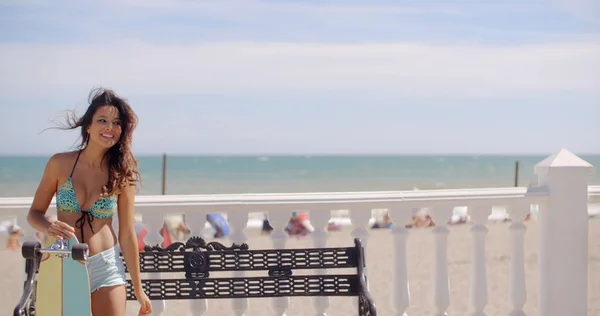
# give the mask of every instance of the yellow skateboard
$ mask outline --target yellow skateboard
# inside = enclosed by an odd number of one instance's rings
[[[72,237],[68,240],[49,238],[44,243],[44,247],[38,242],[25,242],[22,247],[22,255],[27,259],[40,259],[39,271],[37,277],[35,310],[37,316],[91,316],[91,302],[89,280],[86,264],[88,253],[87,244],[79,243],[76,237]]]

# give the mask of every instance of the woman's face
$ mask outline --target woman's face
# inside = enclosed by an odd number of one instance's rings
[[[122,132],[119,111],[115,106],[108,105],[98,107],[87,130],[90,138],[90,142],[108,149],[116,144],[119,140]]]

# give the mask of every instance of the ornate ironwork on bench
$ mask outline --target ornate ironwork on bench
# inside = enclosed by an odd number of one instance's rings
[[[376,315],[376,309],[366,285],[366,277],[363,271],[365,265],[363,248],[359,239],[354,240],[354,247],[335,248],[281,249],[249,250],[247,244],[233,244],[230,248],[216,242],[205,242],[201,237],[192,237],[185,243],[174,243],[166,248],[146,246],[145,251],[140,253],[140,262],[141,272],[183,273],[183,278],[155,279],[142,280],[143,289],[151,300],[202,299],[210,299],[307,296],[358,296],[359,316]],[[307,275],[294,275],[295,270],[338,269],[355,268],[357,272],[349,274],[329,274]],[[213,277],[213,273],[229,271],[267,271],[267,276],[222,278]],[[127,300],[136,300],[130,280],[127,292]]]
[[[359,239],[354,239],[354,247],[335,248],[281,249],[249,250],[247,244],[237,244],[227,247],[217,242],[205,242],[201,237],[192,237],[185,243],[174,243],[166,248],[146,246],[140,254],[140,272],[183,273],[182,278],[156,279],[142,279],[142,287],[151,300],[209,299],[308,296],[358,296],[358,310],[360,316],[376,316],[376,309],[366,285],[366,276],[363,271],[365,265],[363,248]],[[39,262],[28,258],[25,263],[27,276],[22,297],[15,308],[14,315],[35,315],[35,291]],[[226,272],[228,271],[268,271],[267,276],[251,277],[216,278],[210,275],[214,272]],[[294,275],[294,270],[344,269],[344,268],[356,268],[356,272],[351,274]],[[131,282],[128,279],[127,300],[136,300]]]

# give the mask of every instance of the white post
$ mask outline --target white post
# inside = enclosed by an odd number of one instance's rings
[[[164,217],[162,213],[154,212],[143,215],[142,220],[145,227],[147,231],[147,235],[144,239],[145,245],[156,246],[162,246],[164,239],[160,232],[164,224]],[[153,311],[153,315],[162,315],[166,309],[166,300],[154,300],[151,302]],[[162,272],[157,272],[155,273],[148,273],[149,278],[154,279],[162,279]]]
[[[488,288],[487,277],[486,254],[486,238],[488,231],[486,224],[492,209],[491,206],[474,204],[473,210],[469,209],[469,214],[474,223],[471,229],[473,238],[472,251],[471,281],[470,290],[470,304],[473,310],[471,316],[486,316],[484,310],[488,302]]]
[[[327,209],[315,209],[310,211],[310,221],[315,230],[311,234],[313,241],[313,247],[318,248],[326,248],[329,235],[325,229],[331,217],[331,210]],[[314,299],[314,305],[317,316],[327,316],[326,311],[330,305],[330,298],[326,296],[316,296]],[[326,275],[326,269],[318,269],[315,274]]]
[[[16,221],[16,224],[20,226],[20,228],[23,238],[21,243],[28,241],[40,241],[36,236],[37,231],[31,227],[27,220],[28,211],[19,211]],[[23,268],[22,280],[21,284],[26,281],[27,277],[27,272]],[[26,259],[21,256],[22,267],[25,267]],[[10,236],[7,236],[7,241]],[[5,242],[4,246],[8,245]]]
[[[372,217],[372,209],[351,209],[349,214],[351,219],[352,224],[354,228],[351,232],[351,237],[361,239],[361,242],[364,249],[364,259],[366,263],[363,272],[368,276],[368,266],[369,268],[368,259],[368,245],[369,231],[366,227],[368,226],[370,221]],[[366,283],[368,289],[369,287],[369,281],[367,278]]]
[[[526,216],[530,211],[530,204],[519,203],[507,206],[507,211],[511,220],[511,225],[509,226],[510,234],[510,254],[511,259],[510,264],[509,293],[510,302],[513,309],[509,312],[508,316],[525,316],[523,309],[525,305],[527,296],[526,291],[525,266],[524,253],[524,239],[527,228],[523,222]]]
[[[435,309],[434,316],[446,316],[448,307],[450,306],[450,289],[448,273],[448,263],[447,254],[449,229],[447,224],[453,213],[454,207],[447,205],[440,205],[430,209],[430,215],[436,224],[432,231],[434,238],[434,270],[432,275],[433,285],[432,301]]]
[[[536,165],[535,172],[538,176],[540,185],[548,187],[549,197],[546,205],[540,205],[539,220],[540,229],[539,268],[539,315],[562,315],[583,316],[587,314],[588,290],[588,183],[587,179],[593,168],[590,164],[566,150],[562,149]]]
[[[278,211],[271,211],[268,213],[268,217],[273,230],[271,233],[272,244],[275,249],[286,249],[286,245],[288,238],[288,234],[285,229],[290,220],[291,214],[290,212]],[[286,316],[286,312],[289,306],[290,297],[276,297],[272,299],[272,305],[276,316]]]
[[[246,242],[248,238],[244,231],[247,227],[249,215],[247,210],[241,209],[227,212],[227,218],[228,222],[231,226],[230,242],[241,244]],[[244,316],[248,308],[248,298],[237,298],[230,300],[233,311],[232,315],[239,316]],[[233,277],[244,277],[246,273],[245,271],[233,271]],[[232,290],[238,291],[241,290],[234,285]]]
[[[409,231],[405,227],[403,223],[407,222],[415,212],[409,209],[393,209],[389,211],[390,220],[396,223],[391,231],[394,240],[393,245],[394,252],[393,277],[391,297],[391,301],[394,311],[394,316],[407,316],[406,311],[410,306],[410,289],[408,276],[407,243],[407,239],[409,235]]]
[[[369,231],[366,227],[368,226],[370,221],[372,217],[372,209],[361,209],[357,208],[355,209],[350,209],[349,213],[351,220],[351,222],[354,228],[351,232],[351,236],[354,238],[359,238],[361,241],[364,252],[363,251],[365,266],[363,269],[364,275],[367,276],[365,282],[368,291],[370,284],[368,277],[369,266],[368,245]],[[354,297],[347,303],[358,307],[359,302],[358,297]]]
[[[193,208],[185,212],[186,225],[190,229],[190,233],[188,238],[193,237],[202,237],[202,231],[206,224],[206,212]],[[193,299],[189,301],[189,312],[194,316],[199,316],[203,315],[208,309],[208,299]]]

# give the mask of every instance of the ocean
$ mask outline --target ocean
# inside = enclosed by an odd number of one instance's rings
[[[409,155],[399,156],[387,155],[383,156],[167,156],[166,194],[270,193],[330,191],[372,191],[488,187],[514,187],[515,162],[519,161],[519,187],[537,183],[533,167],[547,156],[521,155]],[[0,197],[33,197],[49,156],[0,156]],[[163,156],[138,156],[139,170],[142,176],[142,186],[139,194],[148,195],[161,194]],[[595,166],[600,166],[600,155],[582,155],[581,157]],[[600,185],[600,174],[596,169],[590,177],[590,185]]]

